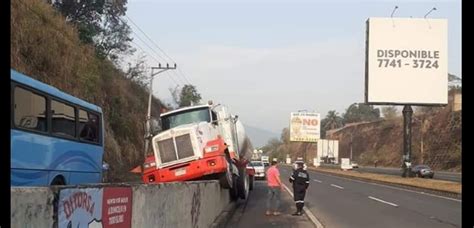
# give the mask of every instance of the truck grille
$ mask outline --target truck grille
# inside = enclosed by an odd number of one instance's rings
[[[187,134],[185,135],[179,136],[175,138],[176,142],[177,149],[178,151],[178,155],[180,159],[190,157],[194,155],[193,149],[190,136],[191,135]]]
[[[158,147],[161,160],[161,163],[166,163],[171,162],[176,160],[190,157],[194,156],[194,152],[191,140],[190,134],[185,134],[177,137],[164,140],[158,141]],[[175,140],[176,146],[178,151],[177,158],[173,140]]]
[[[166,163],[172,161],[177,160],[175,151],[174,146],[173,139],[171,138],[168,139],[159,141],[158,144],[161,161],[162,163]]]

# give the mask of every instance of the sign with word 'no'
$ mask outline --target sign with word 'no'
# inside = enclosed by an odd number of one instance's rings
[[[320,137],[320,113],[298,112],[292,112],[290,120],[290,141],[311,142],[316,142]]]

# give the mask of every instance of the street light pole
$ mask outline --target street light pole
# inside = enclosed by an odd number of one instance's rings
[[[153,81],[154,77],[163,72],[167,70],[174,69],[176,69],[176,64],[174,64],[174,67],[170,67],[167,63],[165,68],[165,66],[162,67],[160,63],[158,67],[151,67],[151,73],[150,78],[149,97],[147,113],[146,119],[145,140],[144,159],[146,160],[149,144],[149,142],[152,136],[150,128],[151,128],[151,122],[150,124],[151,118],[151,108],[153,89],[152,90]],[[145,161],[144,161],[141,166],[142,175],[143,177],[144,169],[144,165]],[[155,69],[159,70],[158,72],[154,73]]]

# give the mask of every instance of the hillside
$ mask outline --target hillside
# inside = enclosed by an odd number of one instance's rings
[[[462,128],[461,121],[461,112],[451,112],[449,108],[443,108],[431,115],[414,115],[415,119],[412,125],[412,162],[415,164],[426,164],[437,170],[461,171],[461,144],[462,140],[461,135]],[[353,156],[360,164],[373,166],[376,160],[379,166],[394,167],[400,167],[403,153],[403,118],[396,119],[359,125],[345,128],[334,133],[330,138],[340,140],[339,145],[339,157],[350,157],[350,134],[353,134]]]
[[[461,111],[452,111],[452,107],[453,103],[451,101],[445,108],[433,108],[433,111],[428,114],[419,114],[416,110],[413,116],[412,131],[412,160],[413,164],[427,164],[436,170],[461,171],[462,119],[462,115]],[[373,166],[376,160],[378,166],[387,167],[401,167],[401,163],[403,152],[403,118],[400,116],[394,119],[366,122],[346,124],[345,127],[327,132],[326,139],[332,139],[339,140],[339,158],[349,158],[351,147],[351,134],[353,139],[352,143],[353,159],[361,165],[369,166]],[[312,158],[316,157],[316,143],[307,143],[289,142],[289,132],[284,128],[282,135],[284,135],[285,141],[273,146],[272,157],[276,157],[281,160],[285,158],[288,153],[293,160],[297,157],[304,157],[306,152],[307,161],[312,162]]]
[[[144,133],[143,124],[145,117],[148,97],[146,88],[127,79],[122,71],[116,68],[110,61],[98,58],[92,46],[82,44],[79,39],[75,28],[66,23],[65,19],[49,5],[40,0],[11,1],[11,68],[16,70],[94,104],[101,106],[104,112],[105,128],[105,151],[104,160],[110,164],[110,181],[121,181],[128,178],[128,171],[143,162],[143,137]],[[158,116],[161,103],[158,99],[154,99],[152,115]]]
[[[279,138],[279,134],[262,129],[246,125],[244,125],[247,134],[252,141],[253,146],[256,148],[264,146],[269,139],[274,138]]]

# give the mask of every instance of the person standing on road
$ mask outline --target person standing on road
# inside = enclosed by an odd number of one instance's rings
[[[297,164],[297,168],[289,178],[289,182],[293,184],[294,202],[295,200],[297,211],[291,215],[299,216],[302,215],[302,210],[304,206],[304,200],[306,193],[306,191],[309,186],[309,176],[308,172],[304,169],[304,165],[305,166],[303,162],[298,162]]]
[[[277,161],[272,161],[271,163],[271,167],[266,171],[267,181],[268,191],[267,204],[267,208],[266,215],[270,215],[272,214],[271,210],[273,209],[273,215],[278,215],[282,214],[278,211],[280,203],[280,197],[281,191],[283,187],[280,177],[280,174],[278,169],[277,168]],[[272,208],[272,204],[273,202],[274,206]]]

